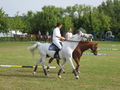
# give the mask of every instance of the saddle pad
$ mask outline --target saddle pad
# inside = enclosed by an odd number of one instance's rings
[[[56,45],[52,43],[49,47],[49,50],[56,51],[60,49],[56,46]]]

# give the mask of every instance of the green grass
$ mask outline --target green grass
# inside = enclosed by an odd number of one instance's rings
[[[51,69],[51,70],[48,77],[45,77],[43,73],[42,69],[38,69],[36,76],[34,76],[32,75],[33,69],[31,68],[0,68],[0,90],[68,90],[66,89],[71,90],[120,90],[120,51],[99,51],[99,53],[105,53],[108,55],[106,56],[97,56],[87,55],[83,55],[81,59],[81,66],[80,71],[81,73],[79,74],[80,78],[79,80],[76,80],[74,76],[71,72],[72,72],[71,68],[67,62],[65,66],[66,73],[64,74],[62,74],[62,79],[60,79],[57,77],[57,73],[59,68],[56,63],[55,60],[51,65],[58,67],[55,69]],[[27,47],[33,44],[35,42],[0,42],[0,64],[13,65],[35,65],[36,61],[40,58],[39,57],[37,50],[36,51],[35,58],[32,58],[31,54],[27,49]],[[120,49],[120,46],[118,47],[113,47],[109,45],[111,44],[116,44],[116,45],[120,44],[120,42],[99,42],[99,48],[116,48]]]

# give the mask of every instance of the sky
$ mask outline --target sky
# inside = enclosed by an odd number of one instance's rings
[[[83,4],[92,6],[96,6],[100,5],[103,1],[107,1],[105,0],[0,0],[0,8],[2,8],[5,12],[7,14],[10,16],[15,16],[17,13],[18,11],[19,13],[18,12],[19,15],[26,14],[28,10],[29,12],[30,10],[34,12],[39,11],[41,11],[42,7],[46,5],[53,5],[57,7],[67,8],[65,7],[70,6],[72,6],[76,4]]]

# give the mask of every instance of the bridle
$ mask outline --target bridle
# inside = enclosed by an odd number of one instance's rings
[[[65,40],[63,41],[72,42],[81,42],[79,41],[69,40]]]

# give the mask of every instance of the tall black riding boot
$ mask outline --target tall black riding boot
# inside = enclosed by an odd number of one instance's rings
[[[61,50],[57,50],[54,55],[54,58],[59,59],[60,59],[59,55],[59,51]]]

